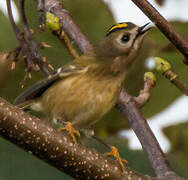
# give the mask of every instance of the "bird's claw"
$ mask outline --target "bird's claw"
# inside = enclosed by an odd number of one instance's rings
[[[67,130],[70,135],[74,143],[78,142],[77,141],[75,135],[76,134],[80,139],[80,135],[79,131],[75,130],[73,127],[71,122],[67,122],[66,126],[63,128],[59,128],[58,131],[64,131],[65,130],[66,132]]]
[[[123,163],[125,163],[127,165],[128,164],[127,160],[121,158],[117,148],[113,146],[111,146],[112,151],[110,152],[105,153],[104,155],[108,156],[112,156],[115,157],[115,158],[119,163],[121,167],[122,171],[124,171],[124,167],[125,168]]]

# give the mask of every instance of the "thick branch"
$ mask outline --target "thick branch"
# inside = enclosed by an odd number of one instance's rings
[[[78,179],[99,179],[134,180],[150,180],[155,179],[148,176],[141,175],[131,170],[127,167],[125,167],[125,172],[122,172],[121,169],[116,161],[110,159],[105,156],[98,153],[94,149],[89,149],[79,143],[74,144],[71,139],[67,133],[59,132],[54,129],[43,121],[15,107],[4,100],[0,97],[0,135],[6,139],[10,141],[48,163],[61,171],[66,173]]]
[[[161,31],[174,45],[185,57],[186,58],[185,62],[188,66],[188,43],[177,33],[173,27],[151,4],[146,0],[132,0],[148,17],[149,18],[151,19]]]
[[[156,139],[146,121],[142,115],[139,111],[136,106],[136,102],[134,101],[133,97],[128,94],[125,90],[122,90],[120,94],[119,103],[118,101],[117,107],[121,112],[128,120],[131,126],[138,138],[144,150],[147,154],[149,158],[153,168],[154,168],[157,175],[161,177],[165,177],[169,174],[174,174],[169,166],[167,161]]]
[[[158,176],[159,177],[170,180],[175,179],[180,180],[184,180],[183,178],[176,176],[176,175],[171,169],[157,141],[157,140],[151,130],[145,119],[137,108],[136,103],[133,97],[131,96],[123,89],[120,94],[119,103],[118,101],[117,107],[121,112],[128,120],[131,126],[131,127],[137,136],[145,152],[146,152],[151,163],[153,168]]]

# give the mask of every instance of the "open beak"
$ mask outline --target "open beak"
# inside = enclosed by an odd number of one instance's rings
[[[143,35],[144,34],[151,29],[151,25],[150,27],[146,27],[151,23],[148,23],[144,25],[139,28],[138,28],[137,32],[138,32],[137,36]]]

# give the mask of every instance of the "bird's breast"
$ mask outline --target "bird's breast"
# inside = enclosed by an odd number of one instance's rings
[[[87,74],[79,75],[62,80],[58,82],[50,88],[45,92],[42,98],[42,104],[44,109],[51,117],[63,120],[70,121],[79,129],[83,128],[87,128],[89,126],[93,124],[112,108],[116,102],[119,95],[120,89],[121,91],[122,80],[115,78],[100,78],[91,76]]]

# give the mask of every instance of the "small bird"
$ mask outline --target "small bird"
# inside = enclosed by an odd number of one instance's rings
[[[119,23],[111,27],[108,31],[105,38],[92,50],[85,54],[77,58],[73,61],[58,69],[57,72],[29,88],[16,98],[15,104],[24,109],[25,108],[43,112],[48,118],[52,124],[60,124],[61,128],[63,123],[67,125],[62,130],[68,130],[73,139],[74,143],[76,140],[74,134],[80,135],[77,130],[87,130],[105,115],[116,103],[123,85],[126,75],[140,48],[144,37],[150,28],[146,26],[150,23],[148,23],[141,27],[139,27],[129,21],[124,23]]]

